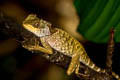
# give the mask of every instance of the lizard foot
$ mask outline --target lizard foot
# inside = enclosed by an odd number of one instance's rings
[[[76,65],[75,73],[78,77],[82,76],[83,77],[88,77],[89,79],[89,75],[84,73],[80,73],[79,71],[80,67],[80,63],[78,63],[77,67]]]

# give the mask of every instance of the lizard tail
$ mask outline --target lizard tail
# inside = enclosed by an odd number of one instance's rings
[[[93,70],[101,73],[105,73],[107,71],[104,69],[102,69],[98,67],[91,61],[91,64],[93,65],[89,66],[89,67],[93,69]],[[112,72],[112,76],[118,80],[120,80],[120,79],[119,75],[114,72]],[[93,68],[93,66],[94,66],[94,67]]]
[[[95,71],[97,72],[104,73],[105,73],[105,69],[101,69],[101,68],[95,65],[95,63],[92,63],[94,62],[89,59],[87,60],[89,60],[87,64],[88,66],[89,67]]]
[[[93,70],[100,73],[105,73],[106,72],[105,69],[101,69],[100,67],[96,66],[94,62],[91,60],[90,61],[89,55],[88,57],[86,53],[80,57],[80,62],[84,63],[86,65]]]
[[[100,73],[105,73],[107,71],[104,69],[102,69],[95,65],[92,60],[90,60],[89,56],[88,56],[84,54],[84,56],[82,55],[79,60],[81,60],[79,61],[83,63],[93,70]],[[114,72],[112,72],[112,76],[118,80],[120,80],[120,79],[119,75]]]
[[[112,72],[112,76],[118,80],[120,80],[120,79],[119,75],[114,72]]]

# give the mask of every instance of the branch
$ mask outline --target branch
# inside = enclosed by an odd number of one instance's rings
[[[110,36],[108,44],[107,55],[106,65],[106,69],[110,72],[112,72],[112,58],[114,50],[114,29],[112,28],[110,32]]]
[[[11,38],[13,38],[18,41],[18,42],[23,43],[24,40],[24,44],[34,45],[35,43],[36,40],[39,44],[40,45],[41,45],[38,37],[34,36],[33,34],[28,31],[27,31],[20,25],[14,20],[11,18],[7,16],[1,12],[0,13],[0,31],[7,36]],[[58,52],[54,50],[54,53],[51,55],[45,54],[38,51],[31,51],[32,53],[36,53],[36,55],[38,55],[42,56],[51,62],[55,63],[55,64],[59,65],[64,68],[67,69],[71,59],[70,57],[66,56],[61,53]],[[94,71],[83,64],[80,65],[84,66],[80,69],[80,73],[82,73],[86,75],[89,75],[89,77],[81,76],[79,76],[80,80],[82,79],[87,80],[112,80],[112,79],[108,73],[101,74]]]

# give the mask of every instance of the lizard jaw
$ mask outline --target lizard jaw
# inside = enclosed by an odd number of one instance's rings
[[[39,32],[37,28],[30,26],[32,25],[27,24],[23,24],[23,27],[27,30],[31,32],[37,36],[40,37]]]
[[[48,27],[47,27],[43,29],[36,28],[28,24],[23,24],[24,28],[31,32],[35,35],[39,37],[49,36],[51,34]]]

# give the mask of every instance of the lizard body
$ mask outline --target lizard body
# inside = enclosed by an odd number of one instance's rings
[[[52,48],[72,58],[69,66],[67,72],[68,75],[71,75],[75,70],[75,72],[78,76],[80,64],[81,61],[83,63],[93,70],[100,73],[105,73],[105,70],[98,67],[94,64],[87,54],[84,48],[81,43],[71,36],[66,32],[60,29],[56,28],[51,28],[51,24],[46,21],[43,20],[38,18],[39,17],[35,17],[37,16],[32,14],[30,15],[24,20],[23,24],[24,28],[31,32],[40,38],[41,42],[43,46],[43,47],[37,45],[33,46],[24,46],[24,45],[22,46],[30,50],[38,50],[45,53],[50,54],[54,53],[52,52]],[[115,73],[114,74],[115,76]]]
[[[71,36],[66,32],[60,29],[56,28],[56,32],[45,39],[51,47],[67,56],[72,57],[77,54],[79,54],[79,59],[78,60],[86,65],[92,69],[98,72],[104,72],[102,73],[106,72],[102,69],[101,69],[94,64],[90,59],[81,43]]]

